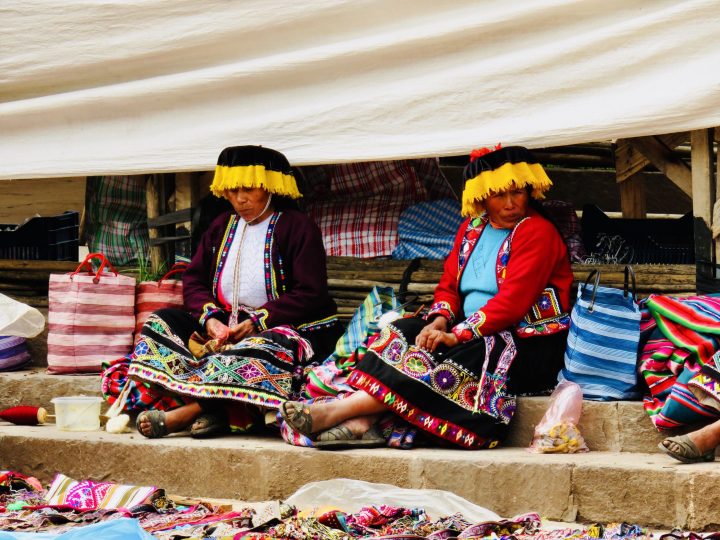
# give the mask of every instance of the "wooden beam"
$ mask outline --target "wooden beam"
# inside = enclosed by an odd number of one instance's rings
[[[644,169],[651,161],[641,151],[634,147],[630,142],[636,139],[619,139],[616,144],[615,151],[615,160],[617,181],[622,182]],[[674,149],[679,145],[689,140],[690,136],[688,132],[681,132],[679,133],[669,134],[652,137],[658,140],[665,146],[670,149]]]
[[[148,228],[154,228],[161,227],[169,225],[173,225],[186,222],[192,220],[192,208],[184,208],[184,209],[162,215],[156,218],[148,218]]]
[[[647,218],[646,205],[646,201],[643,177],[637,174],[619,184],[622,215],[623,218],[642,219]]]
[[[674,155],[671,147],[659,137],[640,137],[638,138],[625,139],[627,143],[639,152],[672,181],[684,192],[689,195],[693,193],[692,182],[692,173],[690,169],[684,162]]]
[[[702,129],[691,132],[692,189],[696,263],[699,293],[710,292],[717,290],[716,259],[715,243],[712,238],[711,229],[713,208],[716,198],[716,190],[713,166],[713,131],[709,129]]]
[[[713,206],[716,199],[716,191],[712,164],[713,166],[712,134],[711,130],[702,129],[691,132],[692,156],[692,185],[693,213],[694,217],[702,219],[709,228],[711,224]]]
[[[165,212],[166,207],[165,188],[165,179],[163,174],[153,174],[148,176],[146,183],[147,209],[147,215],[149,221],[156,219]],[[151,241],[149,252],[151,269],[153,273],[159,273],[162,269],[167,267],[166,256],[166,245],[158,246],[152,245],[152,240],[161,236],[161,232],[156,228],[149,228],[149,237]]]

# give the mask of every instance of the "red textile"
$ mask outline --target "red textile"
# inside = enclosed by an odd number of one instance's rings
[[[308,214],[320,227],[328,256],[345,256],[366,258],[391,255],[398,243],[398,225],[401,213],[409,206],[422,201],[440,198],[455,197],[436,160],[432,159],[416,159],[315,166],[301,168],[304,179],[304,201]]]
[[[517,225],[512,238],[510,256],[502,276],[498,267],[498,293],[477,313],[483,321],[480,330],[484,336],[513,327],[527,314],[545,287],[550,286],[556,287],[561,308],[566,311],[570,309],[570,293],[573,281],[573,276],[565,244],[557,230],[551,223],[530,208],[528,218]],[[440,303],[448,309],[438,308],[431,310],[431,314],[443,314],[456,324],[472,314],[464,314],[458,289],[463,270],[459,265],[459,255],[465,235],[471,220],[466,219],[457,233],[453,249],[445,263],[442,277],[435,291],[435,306]],[[472,244],[464,259],[466,263],[478,237],[471,240]]]

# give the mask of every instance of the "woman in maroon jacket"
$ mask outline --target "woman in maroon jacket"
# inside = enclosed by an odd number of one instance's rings
[[[316,434],[317,448],[375,445],[379,440],[370,428],[378,414],[388,409],[409,423],[438,438],[465,448],[494,447],[504,437],[515,408],[515,395],[552,390],[562,363],[569,321],[570,291],[573,280],[567,249],[556,227],[539,212],[533,199],[541,197],[552,184],[541,166],[525,147],[508,147],[489,152],[474,152],[465,171],[466,184],[463,194],[463,214],[470,217],[462,223],[435,294],[435,302],[424,319],[404,318],[384,328],[348,380],[359,391],[345,400],[309,405],[287,401],[280,411],[290,426],[307,435]]]
[[[230,412],[233,427],[242,431],[263,420],[262,412],[274,410],[300,387],[303,368],[313,357],[323,359],[332,351],[340,331],[336,318],[336,307],[328,292],[324,250],[320,230],[309,218],[291,206],[289,199],[300,197],[290,165],[281,153],[260,146],[228,147],[220,155],[210,191],[229,200],[234,210],[221,215],[209,226],[183,278],[183,292],[186,311],[167,309],[155,312],[144,326],[127,374],[136,381],[154,385],[185,401],[185,405],[167,412],[154,410],[141,413],[137,420],[138,430],[145,436],[154,438],[190,427],[193,436],[209,436],[226,430],[228,423],[224,413]]]

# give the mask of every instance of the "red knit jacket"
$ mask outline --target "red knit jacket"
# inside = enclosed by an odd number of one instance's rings
[[[527,217],[517,224],[500,249],[496,265],[498,292],[483,308],[472,314],[463,314],[463,301],[459,293],[459,283],[468,260],[487,222],[486,216],[465,220],[458,230],[452,250],[445,263],[442,277],[435,291],[434,301],[427,318],[443,314],[454,326],[452,330],[461,342],[515,327],[528,313],[547,287],[554,287],[561,312],[567,312],[570,307],[570,298],[573,276],[565,243],[554,225],[535,211],[529,208]]]

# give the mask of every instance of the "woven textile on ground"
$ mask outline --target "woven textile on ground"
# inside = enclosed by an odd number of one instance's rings
[[[147,487],[116,484],[108,482],[98,482],[91,480],[78,481],[58,473],[54,479],[46,495],[48,505],[66,505],[82,511],[100,509],[131,508],[150,501],[160,491],[152,485]]]

